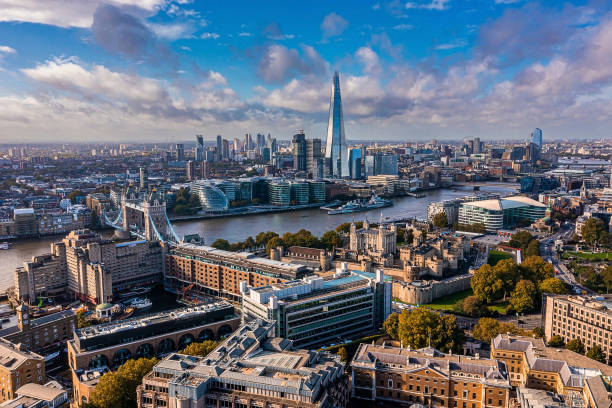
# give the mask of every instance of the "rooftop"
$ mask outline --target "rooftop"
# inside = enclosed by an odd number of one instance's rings
[[[24,349],[17,345],[5,340],[0,340],[0,366],[10,370],[16,369],[28,359],[39,359],[44,362],[44,357],[30,351]]]

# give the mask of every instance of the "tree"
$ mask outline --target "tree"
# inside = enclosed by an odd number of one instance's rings
[[[422,348],[430,345],[435,348],[444,351],[452,350],[458,352],[465,339],[465,334],[458,327],[454,316],[450,315],[441,316],[437,313],[424,307],[419,307],[412,310],[405,310],[400,314],[398,324],[398,337],[404,345],[409,345],[414,348]]]
[[[398,313],[391,313],[383,323],[382,328],[383,332],[390,336],[391,338],[396,339],[398,338],[398,331],[399,317]]]
[[[95,389],[92,393],[90,399],[90,406],[97,408],[131,408],[137,406],[136,397],[136,389],[142,382],[142,378],[157,364],[158,360],[154,358],[148,359],[143,358],[135,360],[129,360],[114,372],[108,372],[101,377]]]
[[[528,333],[525,330],[521,329],[510,323],[501,322],[493,318],[486,317],[482,317],[474,327],[473,332],[473,337],[478,340],[485,342],[489,342],[498,335],[504,333],[509,333],[515,335],[524,335]]]
[[[508,258],[498,261],[493,268],[494,274],[502,281],[503,287],[503,296],[505,300],[507,294],[514,288],[516,283],[520,277],[520,269],[519,267],[512,258]]]
[[[77,197],[80,197],[84,195],[84,193],[80,190],[77,189],[70,192],[66,197],[68,199],[70,199],[73,204],[74,204],[78,203],[76,201]]]
[[[525,256],[529,257],[532,256],[539,256],[540,254],[540,245],[539,241],[534,239],[535,240],[530,241],[525,250]]]
[[[554,276],[554,266],[538,256],[530,256],[525,259],[521,265],[523,279],[528,279],[535,283],[538,283]]]
[[[433,218],[433,225],[438,228],[444,228],[448,226],[448,222],[446,213],[445,212],[442,212],[435,214]]]
[[[589,245],[593,245],[599,243],[601,235],[605,231],[605,227],[603,221],[596,217],[591,217],[585,222],[581,230],[582,239]]]
[[[530,241],[534,240],[533,236],[527,231],[520,231],[513,235],[513,236],[509,242],[509,246],[515,248],[519,248],[524,251],[527,247]]]
[[[465,298],[462,303],[462,308],[463,312],[471,316],[480,316],[482,309],[482,305],[480,300],[477,296],[473,295]]]
[[[491,266],[487,264],[483,264],[474,274],[471,281],[471,286],[475,295],[483,302],[489,303],[502,297],[504,288],[504,283],[501,278]]]
[[[407,228],[405,235],[405,240],[409,245],[413,244],[414,240],[414,233],[412,228],[408,229]]]
[[[538,292],[534,283],[527,280],[520,280],[511,294],[509,302],[512,307],[516,312],[521,313],[529,312],[535,310],[537,303],[537,296]]]
[[[202,342],[193,342],[189,344],[186,348],[181,351],[180,353],[195,356],[199,356],[203,357],[209,354],[218,346],[219,342],[212,340],[205,340]]]
[[[342,245],[342,241],[339,235],[336,231],[331,230],[326,232],[322,235],[322,236],[320,241],[322,246],[323,246],[328,249],[330,249],[343,246]]]
[[[586,356],[601,363],[606,363],[606,357],[602,350],[600,346],[596,345],[595,345],[586,352]]]
[[[346,348],[344,346],[339,348],[337,353],[340,357],[341,361],[345,362],[345,363],[349,361],[350,357],[348,352]]]
[[[278,237],[274,237],[269,240],[266,245],[266,252],[269,256],[271,249],[276,248],[280,246],[284,246],[284,243],[282,239]]]
[[[548,344],[551,347],[564,347],[564,341],[562,337],[558,335],[554,335],[549,339]]]
[[[92,324],[91,323],[86,317],[86,312],[83,310],[79,310],[77,313],[77,326],[79,329],[88,327]]]
[[[567,286],[564,282],[557,278],[548,278],[539,283],[539,289],[541,293],[561,294],[565,294],[569,293]]]
[[[580,354],[584,354],[585,350],[585,346],[579,338],[577,338],[570,340],[566,345],[566,349]]]
[[[217,238],[211,245],[212,247],[220,250],[224,250],[228,251],[232,248],[231,247],[230,243],[226,240],[221,238]]]
[[[535,336],[537,338],[543,338],[545,335],[544,329],[542,327],[538,326],[532,330],[533,336]]]

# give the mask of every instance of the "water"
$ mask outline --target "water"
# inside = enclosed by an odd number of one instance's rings
[[[286,232],[296,232],[303,228],[318,236],[344,222],[349,222],[353,219],[362,220],[367,216],[369,220],[376,222],[380,219],[381,211],[384,217],[400,217],[425,219],[428,203],[462,197],[473,193],[473,188],[468,186],[449,189],[432,190],[426,193],[426,197],[421,198],[405,197],[394,199],[394,206],[363,212],[349,214],[329,215],[323,210],[315,209],[281,213],[249,216],[222,218],[175,223],[173,225],[178,235],[199,233],[208,245],[218,238],[223,238],[231,242],[239,241],[263,231],[273,231],[282,234]],[[50,243],[61,240],[62,237],[47,237],[41,239],[15,242],[11,245],[11,249],[0,251],[0,291],[13,285],[13,270],[36,255],[50,252]],[[505,183],[489,183],[480,187],[480,192],[495,192],[503,195],[514,192],[517,185]]]

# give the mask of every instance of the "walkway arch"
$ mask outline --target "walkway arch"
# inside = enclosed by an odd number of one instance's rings
[[[109,366],[109,362],[107,357],[106,356],[102,354],[98,354],[90,360],[89,364],[89,368],[100,368],[105,366],[107,367]]]
[[[180,338],[178,342],[178,350],[182,350],[183,349],[191,343],[195,341],[195,337],[191,334],[187,333],[180,337]]]
[[[213,340],[214,338],[214,334],[212,330],[208,329],[205,329],[200,332],[197,340],[200,342],[207,340]]]
[[[219,339],[226,337],[233,332],[233,330],[231,326],[226,324],[227,325],[222,325],[219,329],[217,334]]]
[[[146,343],[139,345],[135,353],[135,358],[150,358],[155,356],[155,350],[154,348],[151,344],[147,343]]]
[[[117,351],[114,355],[113,359],[113,363],[115,367],[119,367],[132,357],[132,354],[129,349],[125,348],[124,348],[117,350]]]
[[[166,338],[159,343],[157,347],[157,354],[160,355],[168,354],[169,353],[176,350],[175,344],[173,340],[169,338]]]

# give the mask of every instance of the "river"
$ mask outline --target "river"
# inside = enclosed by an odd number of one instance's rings
[[[400,217],[425,219],[428,203],[462,197],[472,193],[473,188],[469,186],[463,186],[450,189],[439,189],[426,192],[426,198],[403,197],[394,199],[394,206],[370,211],[350,214],[328,215],[324,210],[314,209],[291,212],[222,218],[173,223],[177,235],[199,233],[208,245],[218,238],[224,238],[231,242],[239,241],[263,231],[274,231],[280,234],[287,232],[296,232],[303,228],[318,236],[344,222],[348,222],[353,219],[362,220],[367,216],[371,221],[378,221],[382,212],[384,217]],[[0,290],[4,290],[8,287],[13,285],[13,270],[34,256],[49,252],[51,242],[60,241],[62,237],[46,237],[41,239],[13,242],[9,250],[0,251]],[[483,192],[496,192],[502,195],[512,193],[518,185],[507,183],[491,183],[479,189]]]

